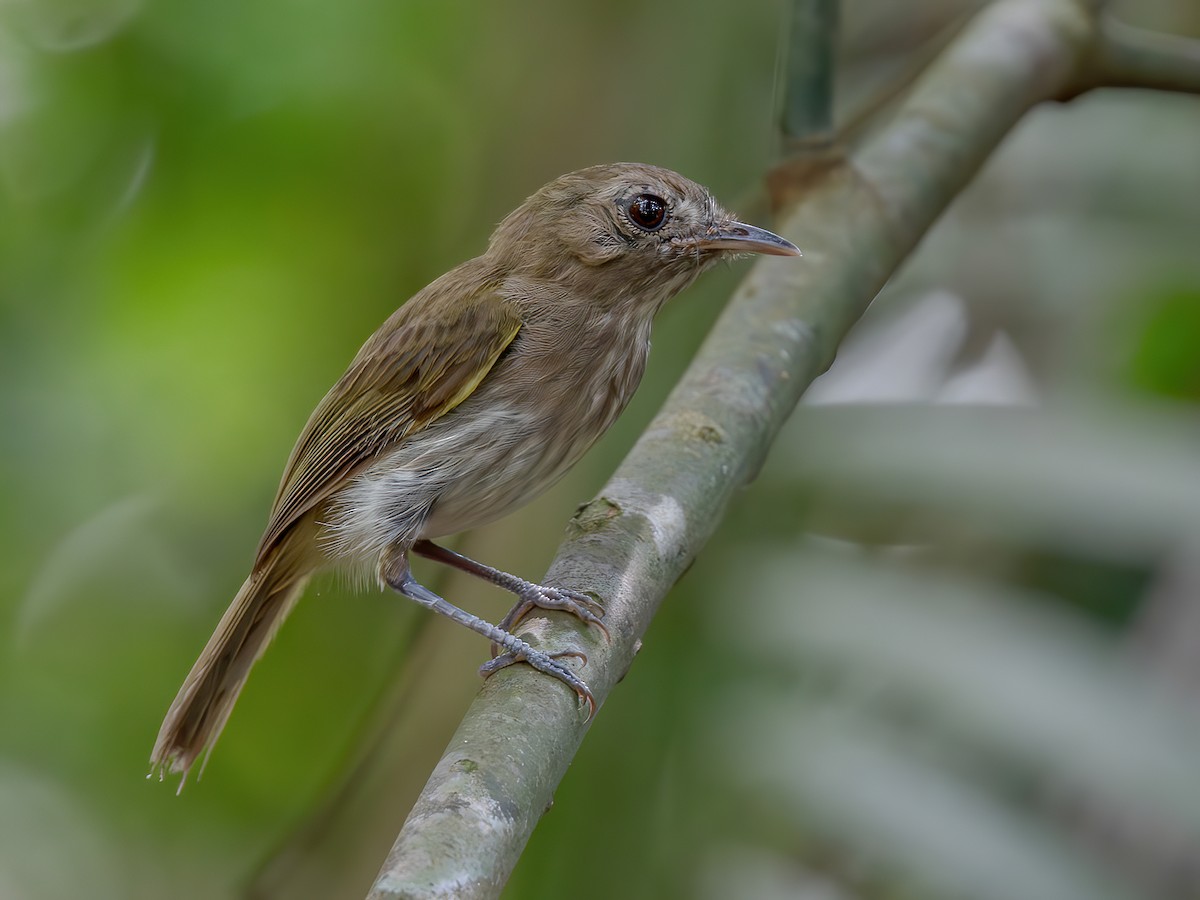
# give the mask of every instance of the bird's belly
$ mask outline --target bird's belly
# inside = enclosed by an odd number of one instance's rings
[[[584,433],[577,429],[564,434],[553,424],[540,417],[503,416],[500,422],[492,422],[464,453],[459,476],[448,480],[438,495],[420,532],[420,537],[434,538],[481,526],[500,518],[531,500],[557,482],[586,451],[601,432]]]
[[[569,421],[571,417],[538,412],[518,404],[500,405],[473,402],[474,398],[409,439],[358,475],[332,499],[324,519],[326,543],[335,555],[370,562],[388,545],[442,536],[480,526],[501,517],[534,498],[557,481],[595,441],[620,410],[606,410],[604,415]]]

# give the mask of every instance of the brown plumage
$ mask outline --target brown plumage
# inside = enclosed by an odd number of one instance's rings
[[[289,459],[251,572],[187,677],[160,730],[150,761],[158,770],[185,773],[222,730],[248,672],[314,572],[332,566],[371,566],[382,583],[484,635],[504,651],[485,671],[521,660],[563,681],[592,706],[590,691],[569,666],[515,638],[509,631],[531,607],[563,609],[602,629],[600,604],[582,594],[536,585],[443,550],[431,540],[495,520],[550,487],[622,412],[644,373],[652,318],[665,302],[721,256],[740,253],[799,254],[794,246],[769,232],[736,222],[700,186],[673,172],[641,164],[614,164],[566,174],[540,189],[498,226],[485,253],[440,277],[399,308],[368,341],[312,414]],[[413,580],[407,563],[410,551],[462,568],[515,593],[522,601],[498,628],[457,609]]]

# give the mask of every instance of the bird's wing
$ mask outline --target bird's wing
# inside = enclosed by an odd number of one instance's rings
[[[346,481],[358,469],[455,408],[473,393],[517,334],[522,323],[515,310],[492,290],[483,290],[467,298],[457,300],[450,314],[429,315],[428,304],[415,299],[402,307],[369,339],[343,376],[325,396],[311,415],[289,458],[257,556],[260,564],[290,527]]]

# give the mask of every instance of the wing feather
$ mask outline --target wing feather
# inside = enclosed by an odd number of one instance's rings
[[[284,534],[300,519],[363,467],[459,405],[475,391],[519,332],[521,321],[513,307],[490,289],[455,302],[449,315],[439,303],[436,316],[431,314],[434,297],[418,297],[403,306],[368,340],[344,374],[318,405],[300,436],[287,463],[266,530],[258,548],[258,563],[262,562]]]

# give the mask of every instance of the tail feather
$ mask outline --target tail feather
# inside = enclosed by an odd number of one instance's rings
[[[220,734],[254,663],[266,647],[304,589],[309,576],[275,572],[277,567],[269,564],[245,581],[177,694],[160,729],[151,757],[152,774],[182,773],[180,787],[200,754],[210,750]]]

